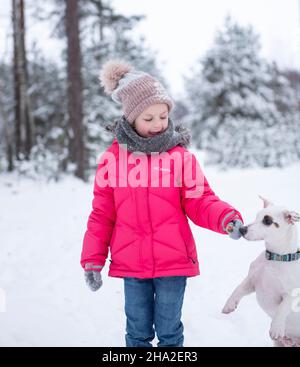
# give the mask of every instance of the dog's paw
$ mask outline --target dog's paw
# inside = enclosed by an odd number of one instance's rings
[[[222,313],[227,314],[231,313],[235,311],[238,305],[238,301],[229,299],[223,308]]]
[[[284,322],[280,322],[272,321],[272,322],[269,334],[270,334],[271,339],[276,340],[284,340],[285,338],[285,324]]]

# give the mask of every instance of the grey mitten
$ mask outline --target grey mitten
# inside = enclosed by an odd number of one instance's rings
[[[103,285],[101,273],[102,266],[98,266],[91,264],[86,264],[85,266],[85,270],[84,274],[85,276],[85,280],[87,284],[92,291],[96,291]]]
[[[239,230],[239,228],[243,226],[243,222],[241,220],[237,219],[235,219],[227,224],[226,228],[226,232],[228,233],[230,238],[237,240],[238,239],[242,236]]]

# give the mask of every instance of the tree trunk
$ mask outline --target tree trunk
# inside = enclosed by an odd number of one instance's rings
[[[6,112],[4,107],[0,99],[0,117],[2,117],[3,125],[4,125],[3,129],[4,131],[5,147],[7,163],[7,170],[8,172],[12,172],[14,168],[13,153],[13,136],[12,127],[10,123],[9,125],[9,119]]]
[[[33,143],[34,123],[30,109],[30,105],[28,93],[28,85],[27,64],[25,42],[25,28],[24,5],[24,0],[12,0],[12,12],[13,30],[14,52],[13,62],[14,78],[15,102],[15,152],[17,160],[19,160],[23,157],[28,160],[30,157],[30,153]]]
[[[68,0],[66,3],[66,24],[67,46],[67,62],[68,84],[68,109],[69,121],[70,139],[69,154],[70,160],[76,164],[76,168],[75,175],[83,180],[85,179],[84,150],[84,139],[82,95],[81,55],[79,31],[79,0]]]

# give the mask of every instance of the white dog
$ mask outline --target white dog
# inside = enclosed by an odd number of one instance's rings
[[[298,244],[297,228],[295,222],[300,221],[300,217],[298,213],[286,209],[275,205],[261,197],[264,202],[264,209],[259,212],[254,222],[239,229],[244,238],[250,241],[255,241],[264,240],[266,249],[251,265],[247,277],[234,291],[225,305],[222,312],[226,314],[233,312],[242,298],[250,293],[255,292],[259,304],[262,308],[272,319],[270,334],[275,346],[295,346],[300,347],[300,250]]]

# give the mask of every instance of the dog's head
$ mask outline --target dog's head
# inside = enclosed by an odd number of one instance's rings
[[[260,196],[263,201],[263,209],[258,213],[254,222],[248,225],[244,226],[240,228],[240,232],[244,238],[250,241],[256,241],[263,240],[269,243],[276,243],[287,238],[291,231],[291,226],[294,226],[296,222],[300,222],[300,215],[293,211],[288,210],[283,207],[275,205],[266,199]]]

